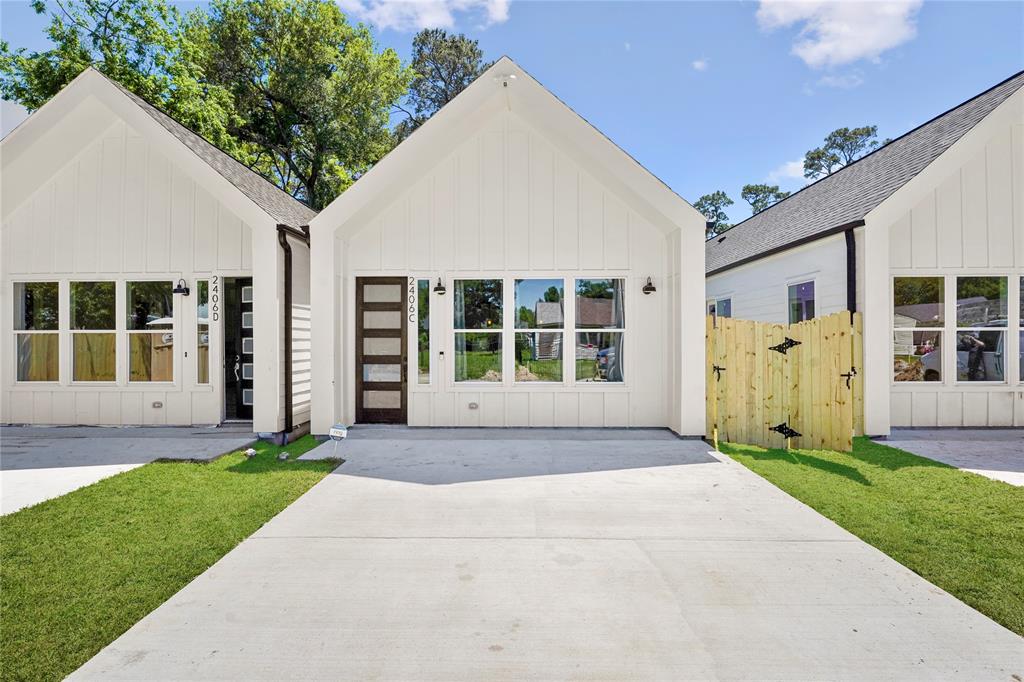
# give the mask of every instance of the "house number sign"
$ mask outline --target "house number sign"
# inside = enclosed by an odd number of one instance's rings
[[[219,276],[213,275],[211,280],[210,311],[210,318],[212,322],[219,322]]]
[[[414,323],[416,314],[416,298],[417,290],[415,277],[408,277],[409,284],[408,293],[408,318],[409,322]]]

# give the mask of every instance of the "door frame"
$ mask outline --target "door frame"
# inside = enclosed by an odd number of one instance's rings
[[[401,276],[355,277],[354,299],[355,323],[355,422],[363,423],[408,424],[408,325],[405,294],[409,277]],[[373,364],[398,364],[400,368],[400,382],[372,382],[363,380],[363,338],[395,338],[394,329],[363,329],[363,311],[397,311],[401,322],[399,331],[400,355],[373,356]],[[400,392],[400,408],[367,408],[363,406],[364,390],[396,390]],[[402,294],[396,303],[363,302],[363,289],[366,284],[397,285]]]

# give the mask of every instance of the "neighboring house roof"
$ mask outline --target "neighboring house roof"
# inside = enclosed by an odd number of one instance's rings
[[[537,301],[535,308],[535,323],[539,328],[546,327],[559,327],[563,324],[562,304],[558,302]]]
[[[929,121],[860,159],[810,185],[744,221],[706,243],[705,274],[712,274],[807,241],[863,224],[865,216],[930,164],[996,108],[1024,85],[1024,70],[984,92]]]
[[[577,298],[577,318],[576,323],[577,327],[599,328],[610,327],[614,321],[614,300],[609,298]]]
[[[202,137],[128,89],[97,71],[103,77],[131,99],[144,111],[200,158],[279,223],[295,227],[307,226],[317,212],[278,187],[262,176],[244,165]]]

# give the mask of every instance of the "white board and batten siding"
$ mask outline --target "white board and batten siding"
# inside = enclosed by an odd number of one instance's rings
[[[706,297],[708,301],[730,299],[732,318],[778,323],[788,323],[788,291],[790,285],[813,280],[815,288],[815,316],[823,316],[845,310],[847,306],[846,289],[846,242],[843,233],[805,244],[713,275],[706,279]]]
[[[889,235],[890,276],[1005,276],[1009,278],[1009,313],[1006,360],[1007,382],[999,384],[958,384],[950,371],[954,357],[955,338],[943,339],[947,348],[944,381],[915,384],[893,383],[890,406],[892,426],[1024,426],[1024,384],[1019,379],[1019,278],[1024,275],[1024,123],[1018,118],[1016,123],[997,126],[981,140],[974,141],[966,160],[936,183],[890,224]]]
[[[336,239],[337,284],[344,332],[340,335],[341,411],[346,420],[354,419],[354,382],[343,377],[354,377],[354,283],[357,276],[407,276],[445,282],[449,291],[444,297],[431,293],[432,384],[416,385],[416,366],[409,366],[408,420],[411,425],[458,426],[667,426],[672,420],[670,337],[674,300],[670,276],[673,243],[678,251],[679,241],[658,230],[515,113],[502,112],[461,143],[347,240]],[[517,384],[455,383],[453,379],[453,279],[488,278],[564,278],[566,309],[573,305],[573,278],[626,278],[624,384]],[[573,360],[572,330],[567,329],[563,368],[569,374]],[[655,295],[642,295],[641,289],[649,275],[659,289]],[[415,326],[410,327],[410,358],[415,358]],[[511,316],[513,303],[506,295],[506,314]]]
[[[0,422],[51,424],[215,424],[221,420],[223,397],[221,324],[210,322],[210,384],[196,385],[196,279],[251,275],[251,229],[130,127],[118,120],[15,208],[3,225],[3,401]],[[175,296],[175,380],[170,383],[75,384],[71,380],[69,351],[62,352],[61,383],[16,383],[11,305],[14,281],[60,281],[63,301],[70,281],[117,280],[118,315],[125,315],[124,282],[134,280],[174,280],[184,278],[194,293],[187,297]],[[69,312],[63,302],[60,319],[62,349],[70,347]],[[118,358],[122,376],[127,376],[127,348],[119,339]]]

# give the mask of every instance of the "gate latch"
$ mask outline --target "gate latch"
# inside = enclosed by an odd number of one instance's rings
[[[847,389],[851,388],[851,378],[857,375],[857,371],[855,367],[851,367],[850,372],[846,373],[841,373],[840,376],[846,379],[846,385]]]
[[[725,371],[725,368],[717,365],[713,365],[713,371],[716,375],[716,381],[720,381],[721,377],[721,372]]]
[[[769,347],[770,350],[778,352],[786,356],[788,349],[800,345],[802,342],[786,337],[783,343]]]
[[[769,428],[770,431],[776,432],[782,435],[786,438],[800,437],[802,434],[794,430],[785,422]]]

